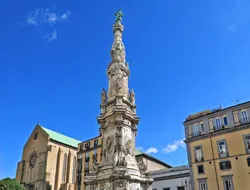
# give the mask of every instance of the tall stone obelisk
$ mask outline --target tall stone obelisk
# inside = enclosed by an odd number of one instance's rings
[[[111,50],[111,56],[112,60],[108,67],[107,73],[109,81],[109,86],[108,93],[103,89],[101,96],[101,112],[98,121],[103,138],[102,149],[102,161],[100,165],[94,163],[92,172],[84,178],[86,190],[152,190],[151,185],[153,180],[148,173],[145,173],[147,169],[145,163],[137,163],[134,155],[137,130],[137,126],[140,118],[136,116],[135,95],[133,90],[129,91],[128,82],[130,71],[125,59],[125,48],[122,39],[122,33],[124,28],[121,22],[123,17],[121,10],[114,14],[116,15],[116,22],[113,26],[114,41]]]

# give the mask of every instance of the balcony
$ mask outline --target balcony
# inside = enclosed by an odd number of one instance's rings
[[[203,162],[204,160],[204,158],[202,157],[200,158],[195,158],[195,162]]]
[[[229,157],[229,152],[220,152],[219,155],[220,158],[224,158]]]
[[[203,134],[201,131],[195,131],[197,132],[192,132],[191,136],[194,137],[199,136]]]
[[[248,117],[243,118],[239,119],[239,123],[241,124],[245,124],[250,123],[250,118]]]

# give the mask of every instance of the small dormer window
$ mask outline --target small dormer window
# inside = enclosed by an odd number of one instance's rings
[[[37,131],[34,135],[34,139],[35,141],[38,137],[38,135]]]
[[[97,146],[98,144],[98,140],[97,138],[94,142],[94,146]]]
[[[90,148],[90,142],[88,142],[87,141],[86,146],[87,149]]]
[[[84,150],[83,149],[83,145],[81,143],[80,147],[80,151]]]

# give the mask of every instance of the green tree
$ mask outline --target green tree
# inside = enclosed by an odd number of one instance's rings
[[[0,181],[0,190],[25,190],[25,188],[20,185],[16,179],[6,178],[1,180]]]

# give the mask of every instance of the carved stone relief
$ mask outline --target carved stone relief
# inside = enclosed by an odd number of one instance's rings
[[[124,180],[116,180],[115,183],[115,189],[118,190],[125,190],[126,188],[126,181]]]
[[[114,43],[113,43],[111,51],[112,63],[125,63],[125,49],[123,44],[122,41],[115,39]]]
[[[124,151],[125,156],[129,154],[130,155],[132,155],[132,144],[130,139],[128,140],[127,141],[124,146],[123,149],[123,153]]]
[[[108,136],[106,142],[106,148],[108,152],[111,151],[112,146],[113,142],[113,136]]]
[[[146,165],[143,161],[138,163],[138,167],[141,173],[144,175],[147,169],[147,166]]]
[[[131,190],[140,190],[140,184],[134,183],[133,183],[129,185],[130,189]]]
[[[116,93],[119,95],[123,94],[122,93],[123,82],[123,78],[122,75],[117,75],[116,82]]]

